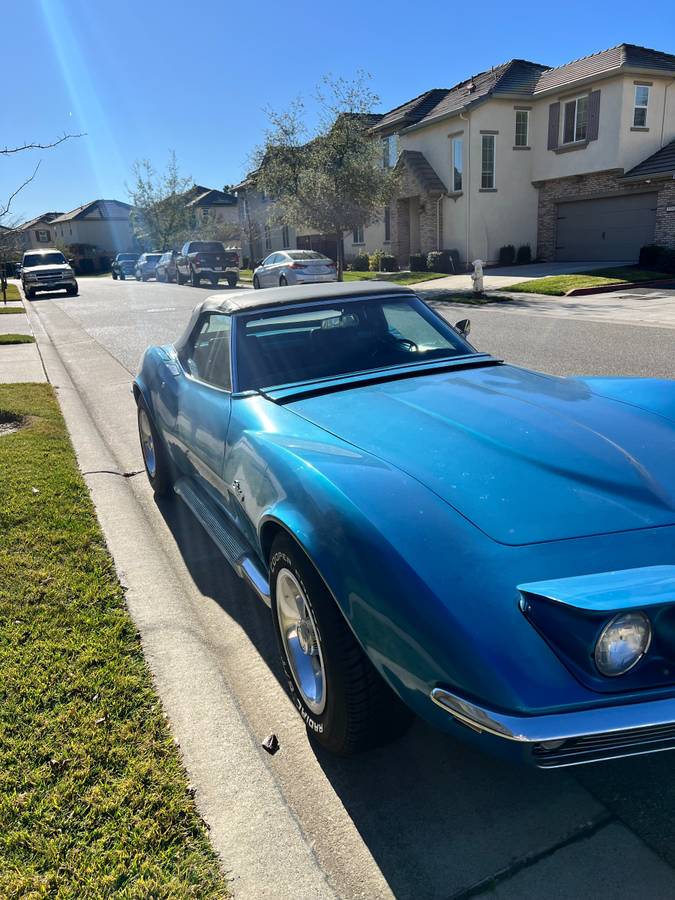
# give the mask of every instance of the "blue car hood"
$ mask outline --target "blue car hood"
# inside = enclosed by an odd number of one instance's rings
[[[490,367],[430,374],[347,389],[285,403],[289,408],[319,427],[393,465],[425,485],[495,541],[516,545],[675,524],[675,421],[594,393],[589,385],[577,380],[555,378],[509,366]]]

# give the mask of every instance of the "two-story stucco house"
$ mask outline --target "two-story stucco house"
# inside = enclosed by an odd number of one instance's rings
[[[135,249],[134,236],[130,221],[131,205],[118,200],[95,200],[53,219],[51,223],[52,238],[53,242],[67,247],[82,246],[94,248],[99,255],[113,256],[117,253]]]
[[[385,154],[394,146],[401,178],[399,196],[388,213],[391,247],[403,266],[413,252],[456,248],[462,260],[496,261],[500,246],[529,244],[534,254],[545,260],[636,260],[641,246],[652,241],[675,247],[675,55],[624,44],[555,68],[523,60],[512,60],[466,80],[447,91],[430,92],[384,115],[372,131],[382,138]]]
[[[200,185],[195,185],[186,193],[186,205],[194,211],[198,226],[209,225],[231,225],[238,229],[239,225],[239,215],[237,198],[235,194],[215,189],[210,189]]]
[[[27,251],[53,245],[54,239],[52,225],[53,220],[63,214],[56,212],[46,212],[22,224],[18,229],[19,239],[22,250]]]

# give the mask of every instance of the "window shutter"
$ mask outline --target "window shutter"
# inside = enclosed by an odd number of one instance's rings
[[[548,149],[551,150],[557,149],[559,141],[560,109],[560,103],[558,102],[549,105],[548,138]]]
[[[600,94],[600,89],[590,93],[589,103],[588,126],[587,137],[589,141],[598,140],[599,128]]]

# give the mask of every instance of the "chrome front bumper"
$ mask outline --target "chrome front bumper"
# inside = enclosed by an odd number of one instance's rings
[[[432,701],[458,721],[476,731],[519,744],[531,753],[532,763],[541,768],[554,768],[577,765],[617,758],[675,749],[675,698],[649,701],[641,703],[582,710],[574,712],[533,716],[516,716],[498,713],[471,703],[440,687],[431,692]]]

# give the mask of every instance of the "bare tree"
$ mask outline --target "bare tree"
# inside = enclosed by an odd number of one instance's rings
[[[34,180],[40,167],[41,159],[33,169],[32,173],[10,193],[6,200],[0,200],[0,285],[4,301],[6,304],[6,293],[7,265],[11,256],[16,256],[19,251],[19,239],[18,226],[16,221],[7,224],[7,217],[10,213],[13,202],[19,193]],[[8,147],[0,148],[0,157],[8,157],[28,151],[53,149],[71,138],[83,136],[81,134],[65,134],[50,143],[27,143],[14,147]]]
[[[380,216],[383,208],[395,194],[397,175],[381,166],[381,150],[369,131],[374,122],[372,110],[379,100],[369,87],[367,74],[359,73],[354,81],[326,78],[317,94],[321,112],[319,128],[308,136],[303,105],[299,100],[286,113],[268,112],[270,123],[265,142],[257,154],[256,185],[275,199],[273,221],[298,227],[306,226],[336,236],[338,277],[343,278],[343,232],[371,223]]]
[[[132,227],[137,238],[146,249],[167,250],[180,245],[191,233],[196,225],[194,213],[186,204],[186,194],[193,185],[192,178],[180,174],[175,152],[171,150],[165,171],[159,174],[148,159],[136,161],[133,166],[134,184],[127,188],[133,208],[131,215]]]

